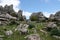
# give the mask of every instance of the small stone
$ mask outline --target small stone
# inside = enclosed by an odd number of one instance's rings
[[[8,36],[13,34],[13,33],[10,29],[9,31],[5,31],[5,34]]]

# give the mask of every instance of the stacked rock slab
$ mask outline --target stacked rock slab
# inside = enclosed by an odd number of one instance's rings
[[[22,10],[20,10],[17,12],[14,11],[13,6],[14,5],[8,5],[10,6],[6,5],[4,7],[0,6],[0,26],[1,24],[4,25],[3,23],[4,21],[6,25],[7,22],[8,25],[11,19],[15,21],[18,20],[22,20],[20,19],[26,20],[22,18],[24,18],[22,14]]]
[[[59,11],[57,12],[56,12],[55,16],[55,20],[56,20],[60,21],[60,11]]]
[[[59,12],[55,12],[57,13],[53,15],[52,13],[49,18],[51,20],[60,21],[60,11],[57,11]]]

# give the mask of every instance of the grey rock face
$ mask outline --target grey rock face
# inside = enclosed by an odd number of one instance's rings
[[[3,7],[1,5],[0,7],[0,11],[3,11]]]
[[[39,20],[45,20],[45,17],[42,12],[38,12],[37,17],[38,15]]]
[[[5,34],[8,36],[12,35],[13,33],[10,29],[9,31],[5,31]]]
[[[5,17],[11,19],[16,19],[18,18],[14,17],[7,13]]]
[[[22,16],[24,21],[26,21],[26,16]]]
[[[18,15],[18,19],[19,21],[22,17],[22,10],[19,10],[17,14]]]
[[[8,12],[9,14],[13,12],[14,12],[13,7],[13,5],[7,6],[9,5],[5,5],[4,10],[4,12]]]
[[[51,14],[49,18],[50,19],[60,21],[60,11],[58,11],[58,13],[57,11],[55,15]]]
[[[60,11],[58,11],[57,13],[56,11],[55,18],[55,19],[60,21]]]
[[[29,25],[25,24],[22,24],[18,25],[18,27],[14,30],[17,30],[24,34],[26,34],[28,31],[28,29],[27,29]]]
[[[25,37],[27,40],[41,40],[39,35],[37,34],[32,34]]]
[[[53,20],[54,19],[54,15],[52,13],[49,18],[49,19]]]
[[[41,21],[45,20],[45,17],[42,12],[38,12],[36,13],[32,13],[31,17],[32,16],[36,16],[39,21]]]
[[[53,28],[58,26],[53,22],[49,22],[47,25],[47,27],[50,27]]]
[[[5,7],[0,6],[0,21],[7,21],[5,22],[9,21],[10,22],[9,20],[14,20],[14,21],[23,19],[24,20],[25,20],[25,16],[22,15],[22,10],[20,10],[17,12],[14,11],[13,6],[13,5],[8,6],[8,5],[3,6]]]

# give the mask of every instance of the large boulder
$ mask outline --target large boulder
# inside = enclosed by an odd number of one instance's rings
[[[39,35],[37,34],[32,34],[25,37],[27,40],[41,40]]]
[[[5,21],[5,22],[9,21],[10,24],[13,19],[13,22],[16,21],[14,22],[19,21],[25,21],[26,19],[26,17],[22,15],[22,10],[20,10],[17,12],[14,11],[13,6],[14,5],[5,5],[4,7],[0,6],[0,21]]]
[[[15,32],[17,29],[21,34],[25,34],[28,33],[28,26],[30,25],[25,24],[22,24],[18,25],[16,29],[15,28]]]
[[[50,27],[53,28],[58,26],[53,22],[49,22],[47,25],[47,27]]]
[[[5,33],[5,35],[9,36],[13,34],[12,30],[8,30],[7,32],[7,30],[3,33]]]
[[[55,20],[56,20],[60,21],[60,11],[59,11],[57,12],[56,12],[55,16]]]
[[[57,11],[55,15],[51,14],[49,18],[51,20],[56,21],[60,21],[60,11],[58,11],[58,13]]]
[[[57,28],[57,24],[54,23],[56,22],[50,22],[48,23],[44,26],[47,26],[42,29],[46,31],[51,31],[52,29]]]
[[[52,13],[49,18],[51,20],[55,19],[54,18],[54,15]]]
[[[18,18],[11,16],[11,15],[7,13],[5,17],[11,19],[15,19],[16,20]]]
[[[36,13],[32,13],[32,15],[30,17],[31,20],[34,21],[44,21],[46,18],[43,14],[42,12],[38,12]]]

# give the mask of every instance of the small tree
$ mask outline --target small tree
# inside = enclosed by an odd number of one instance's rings
[[[32,21],[37,21],[38,19],[38,17],[36,16],[31,16],[30,19]]]

